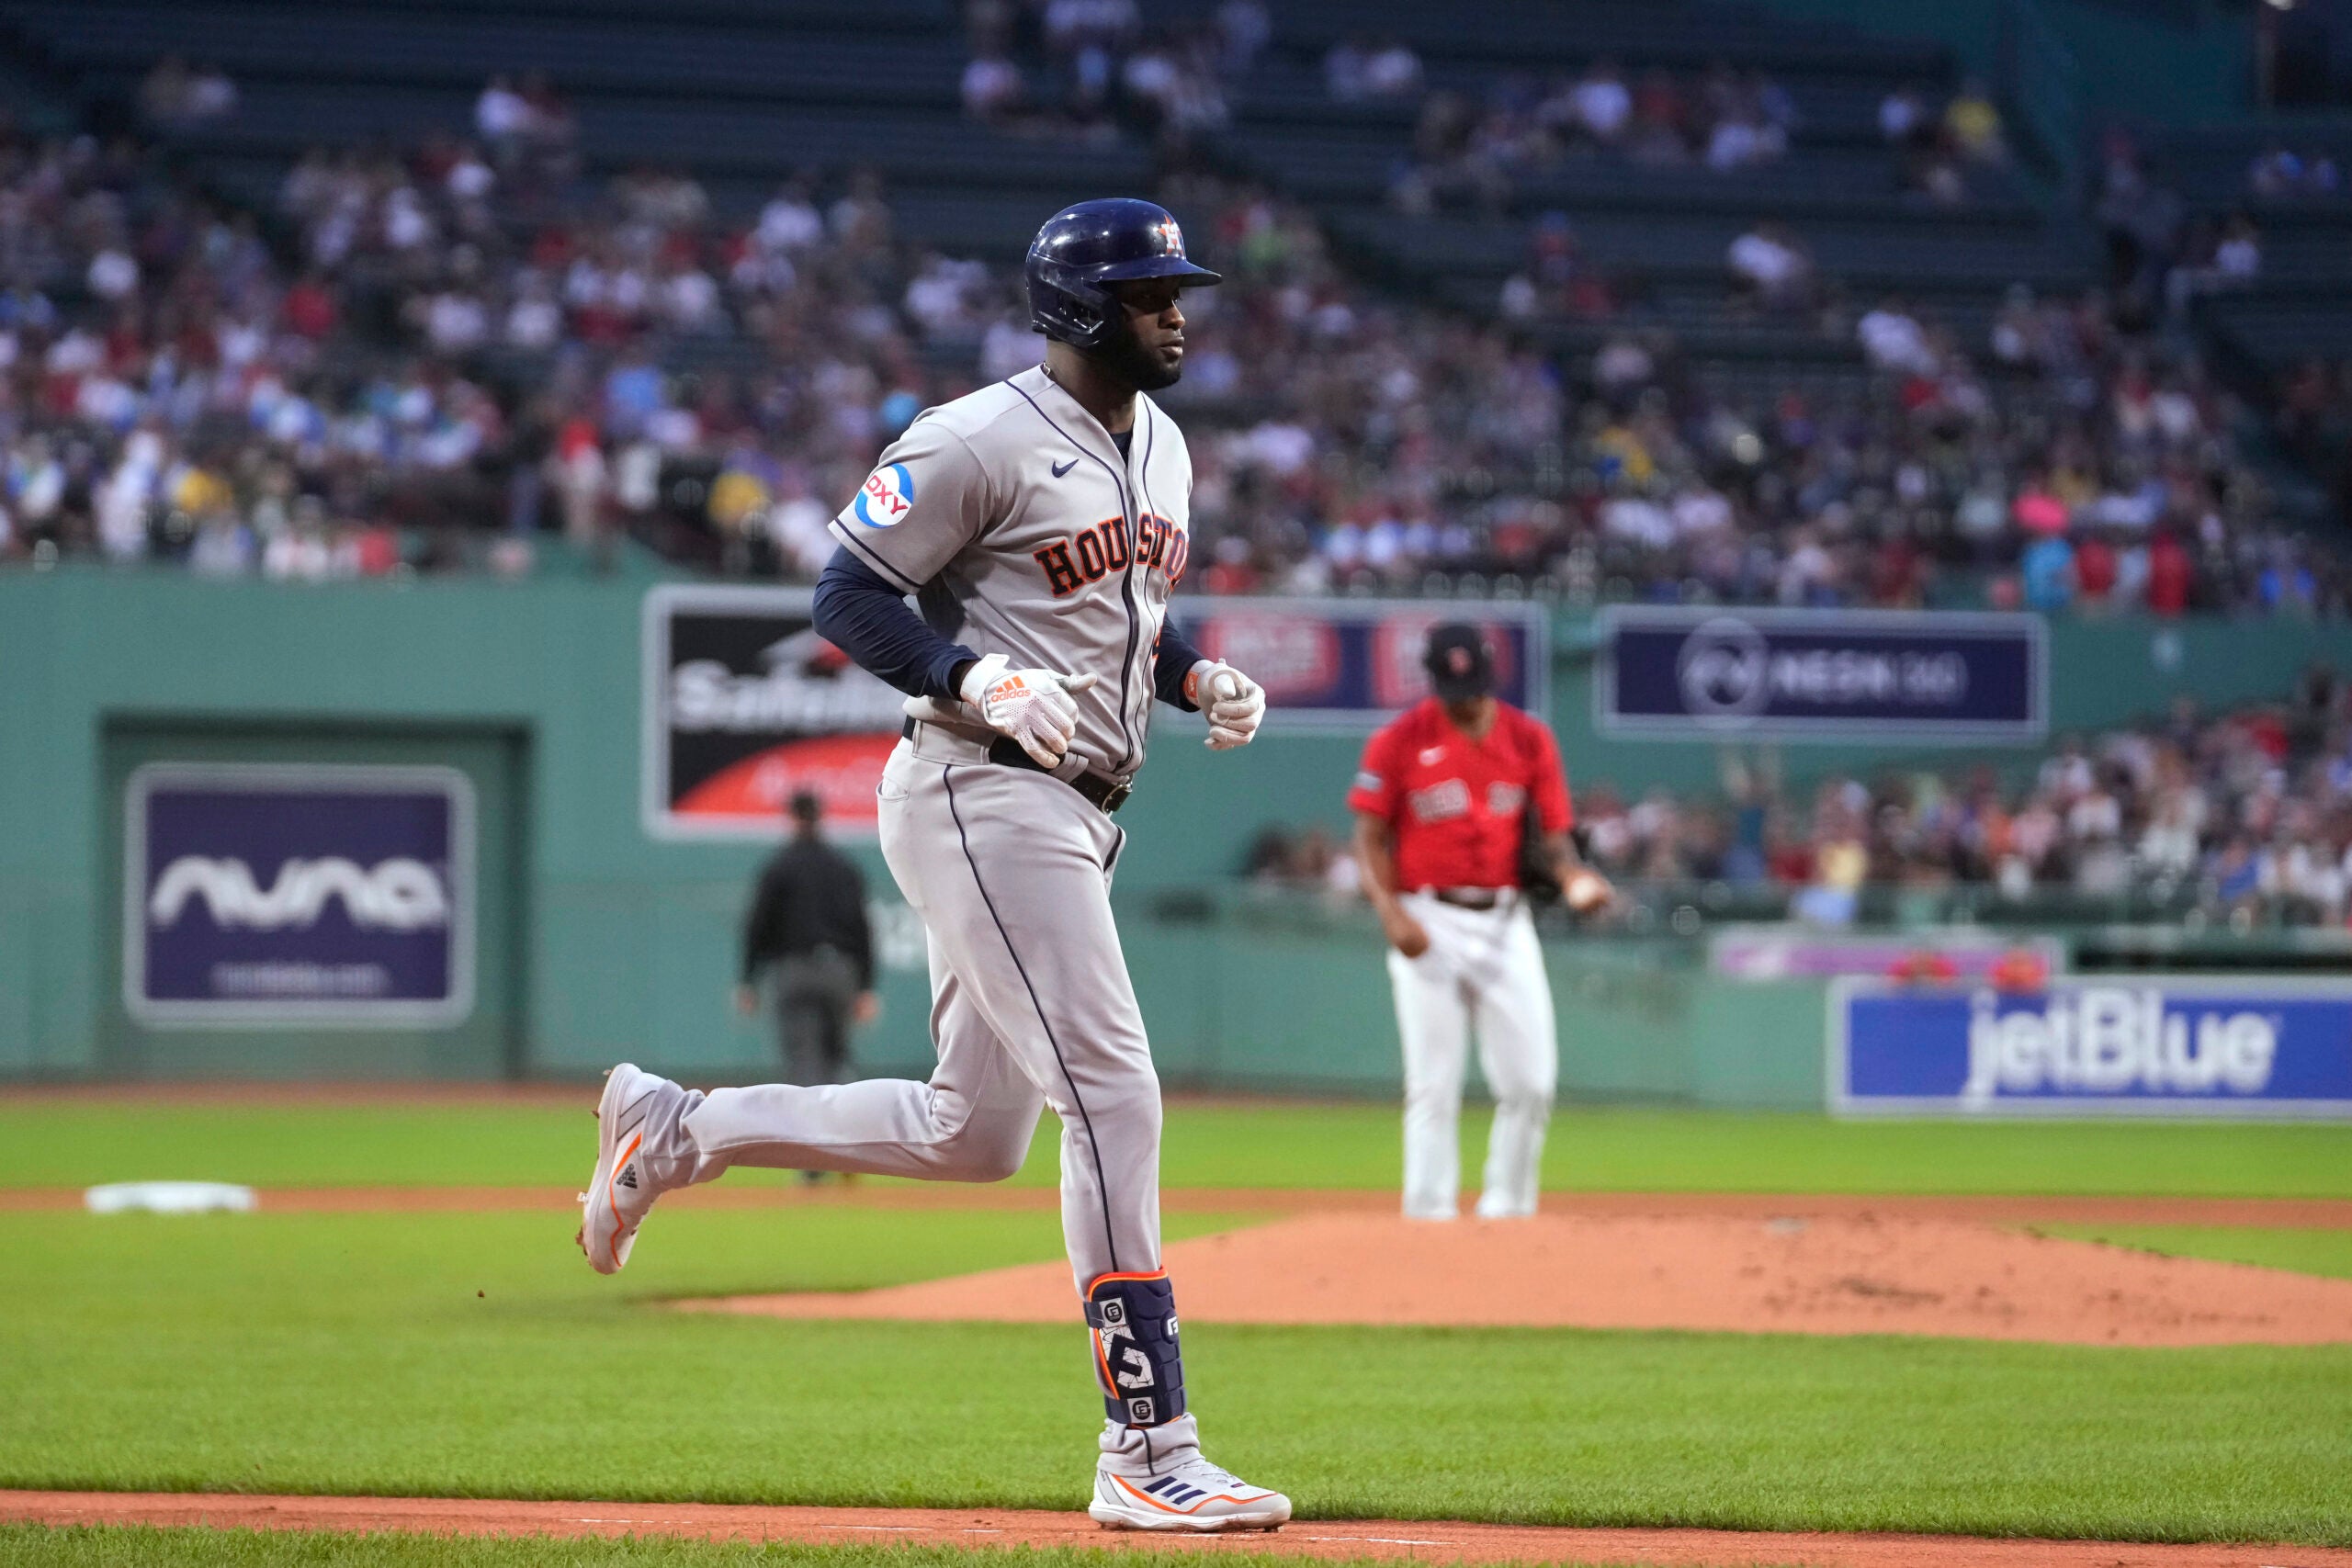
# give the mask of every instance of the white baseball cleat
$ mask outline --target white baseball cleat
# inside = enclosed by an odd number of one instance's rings
[[[1099,1463],[1089,1515],[1106,1528],[1171,1531],[1275,1530],[1292,1517],[1292,1503],[1286,1495],[1250,1485],[1201,1457],[1196,1449],[1190,1456],[1152,1474],[1133,1474],[1111,1468],[1108,1457]]]
[[[625,1062],[610,1069],[595,1114],[599,1123],[599,1155],[590,1186],[582,1195],[582,1224],[575,1238],[597,1272],[613,1275],[627,1263],[637,1230],[659,1194],[643,1149],[653,1105],[664,1089],[675,1092],[675,1085]]]

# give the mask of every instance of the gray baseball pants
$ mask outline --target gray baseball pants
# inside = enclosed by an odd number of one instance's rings
[[[1147,1272],[1159,1268],[1158,1178],[1162,1111],[1158,1082],[1107,897],[1123,830],[1073,789],[1049,776],[987,762],[981,744],[934,725],[921,725],[891,754],[879,787],[879,843],[895,879],[928,930],[936,1067],[927,1082],[874,1079],[837,1086],[770,1085],[714,1090],[683,1119],[700,1157],[693,1179],[708,1179],[731,1165],[860,1172],[944,1180],[999,1181],[1020,1168],[1043,1106],[1061,1119],[1061,1196],[1066,1243],[1079,1289],[1106,1272]]]

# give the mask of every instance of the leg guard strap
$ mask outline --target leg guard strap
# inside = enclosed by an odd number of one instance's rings
[[[1170,1283],[1164,1270],[1148,1273],[1103,1274],[1089,1284],[1084,1302],[1085,1315],[1095,1340],[1096,1368],[1110,1420],[1131,1427],[1158,1427],[1180,1418],[1186,1410],[1178,1329]]]

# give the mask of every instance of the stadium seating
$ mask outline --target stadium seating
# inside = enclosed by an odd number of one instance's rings
[[[181,130],[183,147],[212,164],[239,196],[266,198],[294,158],[311,145],[414,141],[431,130],[466,131],[482,83],[495,73],[545,73],[578,109],[581,151],[593,173],[649,162],[693,165],[722,209],[739,214],[764,199],[778,180],[804,168],[874,167],[889,180],[901,231],[917,241],[997,255],[1020,249],[1041,211],[1102,191],[1148,186],[1149,161],[1136,147],[1039,141],[993,133],[961,119],[956,87],[966,51],[954,7],[927,0],[881,0],[876,5],[658,4],[655,0],[462,0],[420,6],[361,3],[329,13],[294,5],[162,6],[96,3],[0,5],[0,21],[24,36],[96,104],[127,102],[159,57],[175,52],[220,64],[237,83],[241,106],[228,121]]]
[[[2210,221],[2240,212],[2251,217],[2261,238],[2262,273],[2251,286],[2211,300],[2203,315],[2223,343],[2269,374],[2313,355],[2335,360],[2352,355],[2352,139],[2339,124],[2264,120],[2174,130],[2150,137],[2143,152],[2155,177],[2178,192],[2191,214]],[[2264,193],[2253,184],[2256,159],[2274,149],[2308,163],[2331,159],[2338,175],[2332,191]]]
[[[1484,315],[1523,257],[1530,215],[1567,209],[1594,264],[1640,279],[1652,295],[1642,320],[1682,335],[1693,358],[1859,359],[1854,348],[1783,323],[1739,321],[1725,307],[1724,250],[1747,222],[1766,216],[1796,223],[1825,271],[1855,291],[1905,291],[1973,330],[2008,282],[2061,289],[2083,281],[2081,248],[2056,238],[2023,184],[2002,174],[1955,212],[1896,192],[1874,121],[1879,98],[1902,83],[1948,84],[1953,70],[1939,50],[1704,6],[1475,1],[1436,13],[1392,0],[1340,5],[1281,5],[1271,45],[1232,90],[1236,117],[1216,154],[1322,209],[1336,238],[1389,279]],[[1148,152],[1132,143],[1012,136],[973,126],[960,118],[956,85],[967,51],[955,8],[942,0],[888,0],[873,6],[715,0],[682,6],[644,0],[437,0],[423,5],[366,0],[328,13],[286,4],[162,6],[152,0],[7,0],[0,20],[30,40],[95,103],[127,101],[160,55],[217,62],[239,85],[238,113],[178,133],[226,190],[265,207],[291,161],[313,144],[411,143],[434,130],[463,130],[482,82],[498,73],[546,73],[576,109],[581,153],[592,173],[648,162],[692,166],[721,212],[741,217],[797,169],[869,166],[888,180],[898,231],[916,243],[1000,258],[1017,253],[1042,210],[1102,190],[1147,188],[1154,174]],[[1401,38],[1425,55],[1430,85],[1478,96],[1505,73],[1567,72],[1600,57],[1692,72],[1723,59],[1777,73],[1800,115],[1787,159],[1735,175],[1581,159],[1526,181],[1506,215],[1400,219],[1384,198],[1412,130],[1409,107],[1331,102],[1322,85],[1322,51],[1362,32]],[[1587,341],[1572,323],[1548,324],[1545,339],[1565,346]],[[1170,6],[1155,21],[1209,9]]]
[[[950,0],[360,0],[330,12],[284,0],[0,0],[7,51],[72,86],[94,125],[130,123],[159,59],[175,55],[223,71],[236,88],[233,114],[146,120],[183,168],[270,221],[279,260],[295,266],[315,234],[284,204],[288,172],[320,146],[410,161],[436,135],[472,136],[485,82],[547,80],[563,106],[564,152],[525,200],[503,171],[487,282],[462,283],[491,308],[552,216],[601,209],[583,233],[610,239],[617,175],[687,170],[718,222],[676,240],[706,272],[728,277],[728,247],[786,180],[813,173],[826,202],[859,170],[880,177],[894,249],[825,284],[834,300],[906,314],[907,288],[928,251],[1009,265],[1045,210],[1105,190],[1193,191],[1197,223],[1243,220],[1251,185],[1271,192],[1286,225],[1309,211],[1354,279],[1389,286],[1355,308],[1392,310],[1430,355],[1450,321],[1485,321],[1501,330],[1486,349],[1548,351],[1581,396],[1597,350],[1634,336],[1664,350],[1684,419],[1703,407],[1758,427],[1787,393],[1853,433],[1899,405],[1898,376],[1867,357],[1857,319],[1891,298],[1932,336],[1973,400],[1980,386],[2033,423],[2072,369],[1994,347],[1995,321],[2014,287],[2057,310],[2098,281],[2096,228],[2060,198],[2029,137],[1930,187],[1882,133],[1882,104],[1913,92],[1932,116],[1962,83],[1944,51],[1692,0],[1463,0],[1438,10],[1393,0],[1278,0],[1265,45],[1216,85],[1224,108],[1172,141],[1133,113],[1069,125],[1051,109],[1067,83],[1049,50],[1016,50],[1042,116],[1023,132],[977,123],[964,112],[965,17]],[[1409,45],[1426,88],[1476,107],[1540,92],[1605,59],[1698,102],[1712,82],[1773,96],[1786,143],[1760,162],[1719,171],[1686,148],[1665,163],[1590,149],[1515,162],[1483,191],[1408,197],[1423,101],[1335,96],[1327,53],[1367,39]],[[2256,285],[2203,298],[2198,315],[2255,367],[2352,348],[2352,317],[2335,310],[2351,204],[2340,197],[2260,203],[2266,259]],[[341,374],[401,378],[444,279],[379,253],[336,281],[353,308],[322,354]],[[871,402],[922,366],[934,393],[972,374],[980,339],[1009,301],[1000,272],[954,331],[903,330]],[[732,302],[699,328],[649,336],[669,369],[734,372],[740,387],[777,368],[765,332]],[[2232,207],[2261,136],[2236,130],[2152,145],[2150,161],[2209,214]],[[1818,276],[1798,299],[1758,303],[1726,271],[1733,243],[1767,222],[1791,236]],[[497,391],[509,419],[552,368],[548,342],[521,350],[474,331],[465,372]],[[1187,419],[1205,432],[1295,416],[1250,365],[1220,394],[1183,389]],[[1512,504],[1556,502],[1560,446],[1463,458],[1536,491]],[[1603,283],[1598,304],[1529,287],[1538,243],[1572,250],[1574,267]],[[1325,506],[1394,504],[1362,494],[1297,504],[1283,548],[1341,520]],[[2000,487],[2021,483],[2047,436],[2011,424]],[[1145,9],[1151,28],[1211,25],[1211,0],[1166,0]],[[2160,345],[2157,373],[2210,387],[2173,337]],[[51,299],[96,319],[74,275],[46,279]],[[2123,351],[2101,343],[2086,353],[2093,378],[2114,375]],[[2078,483],[2119,496],[2145,477],[2091,472]],[[2058,418],[2103,420],[2102,389]],[[2251,580],[2259,566],[2250,544],[2222,576]],[[1641,572],[1603,561],[1605,584],[1640,583]],[[2251,502],[2232,525],[2271,524]],[[2231,417],[2215,403],[2198,415],[2211,429]],[[2213,472],[2211,493],[2250,494]]]
[[[2077,226],[2052,216],[2014,169],[1977,171],[1965,203],[1938,206],[1900,189],[1876,122],[1880,99],[1902,85],[1950,88],[1955,67],[1939,51],[1755,15],[1678,6],[1530,6],[1474,0],[1436,12],[1390,0],[1364,5],[1287,5],[1276,9],[1274,43],[1235,93],[1235,124],[1220,144],[1241,164],[1317,206],[1344,246],[1396,281],[1482,315],[1496,312],[1502,281],[1526,262],[1530,220],[1548,211],[1566,214],[1585,261],[1642,288],[1626,318],[1673,333],[1690,359],[1860,360],[1859,350],[1797,323],[1749,321],[1729,307],[1724,257],[1732,239],[1758,219],[1786,222],[1809,248],[1821,271],[1859,300],[1894,291],[1927,304],[1976,351],[2001,289],[2018,281],[2052,292],[2088,282],[2087,253]],[[1515,181],[1505,211],[1404,218],[1385,199],[1398,171],[1410,160],[1414,114],[1408,107],[1329,104],[1319,75],[1321,52],[1344,37],[1400,37],[1422,53],[1428,85],[1482,99],[1498,83],[1570,73],[1609,57],[1629,68],[1698,71],[1721,61],[1772,73],[1799,117],[1785,158],[1737,171],[1640,165],[1617,155],[1571,157]],[[1539,338],[1558,346],[1589,346],[1600,330],[1571,321],[1540,323]]]

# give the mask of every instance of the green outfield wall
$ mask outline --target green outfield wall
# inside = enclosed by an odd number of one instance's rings
[[[639,822],[639,612],[650,577],[291,587],[91,570],[0,573],[0,1078],[267,1074],[369,1077],[586,1075],[621,1056],[706,1077],[758,1076],[770,1059],[762,1030],[729,1012],[736,924],[760,845],[654,840]],[[134,1023],[121,1003],[119,883],[124,780],[143,761],[234,760],[436,763],[467,775],[481,814],[480,971],[475,1015],[464,1029],[433,1033],[159,1030]],[[1206,753],[1187,719],[1167,713],[1143,784],[1121,819],[1132,835],[1118,874],[1128,955],[1171,1083],[1385,1092],[1396,1082],[1394,1033],[1374,932],[1358,912],[1258,908],[1237,897],[1170,899],[1170,889],[1224,886],[1250,837],[1266,823],[1346,825],[1340,801],[1361,739],[1270,732],[1246,753]],[[1553,949],[1570,1092],[1743,1103],[1810,1104],[1818,1094],[1821,997],[1809,987],[1736,987],[1704,977],[1687,946],[1615,942]],[[2052,728],[2089,728],[2159,710],[2181,692],[2218,704],[2276,694],[2314,657],[2352,669],[2352,632],[2276,622],[2161,625],[2119,619],[2052,627]],[[1576,781],[1708,788],[1719,761],[1710,746],[1603,739],[1592,725],[1587,625],[1566,615],[1556,624],[1553,717]],[[862,1047],[869,1065],[910,1069],[928,1058],[921,940],[868,847],[887,953],[886,1017]],[[1837,767],[1951,761],[1951,754],[1806,747],[1784,754],[1794,778]],[[1968,755],[2022,767],[2035,753],[2014,747]]]

